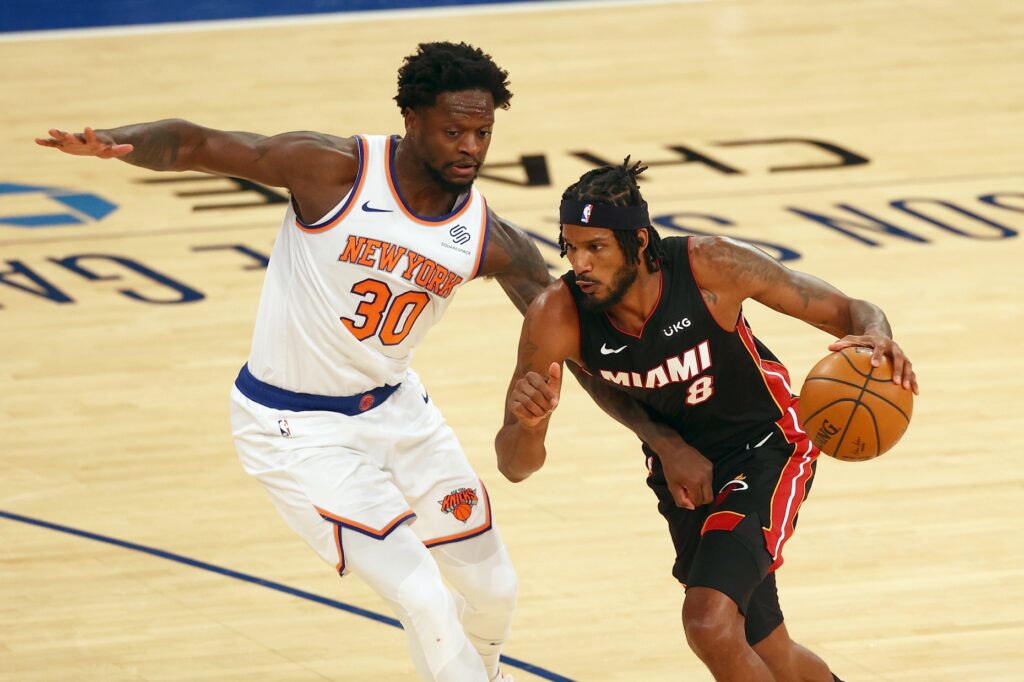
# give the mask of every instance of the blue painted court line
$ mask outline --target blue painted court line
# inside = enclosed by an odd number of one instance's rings
[[[399,621],[393,618],[279,583],[186,557],[178,554],[106,536],[0,510],[0,517],[19,522],[92,540],[143,553],[264,587],[340,610],[398,628],[402,627]],[[516,668],[553,682],[575,682],[570,678],[560,675],[543,668],[502,654],[501,663]]]
[[[347,12],[383,11],[388,10],[501,4],[522,0],[219,0],[215,2],[188,2],[170,3],[163,0],[10,0],[1,0],[0,5],[0,32],[45,30],[140,25],[247,18],[258,18]]]

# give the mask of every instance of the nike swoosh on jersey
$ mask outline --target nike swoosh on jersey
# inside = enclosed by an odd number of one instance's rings
[[[360,208],[365,212],[393,212],[393,209],[388,209],[376,208],[369,206],[369,202],[367,200]]]
[[[615,349],[608,348],[603,342],[599,352],[603,355],[615,354],[620,352],[627,348],[627,345],[623,345],[622,347]]]

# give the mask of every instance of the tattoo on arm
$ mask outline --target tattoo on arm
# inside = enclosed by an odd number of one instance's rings
[[[528,331],[523,343],[521,358],[522,362],[521,369],[530,365],[538,349],[538,345],[529,338],[530,331]],[[519,373],[524,375],[525,371]]]
[[[139,130],[126,130],[127,134],[118,134],[119,128],[111,132],[119,142],[127,142],[134,145],[134,150],[122,158],[125,162],[148,169],[159,171],[173,169],[178,160],[181,143],[181,136],[177,131],[164,127],[130,126]]]
[[[490,248],[498,250],[505,264],[494,275],[503,289],[521,313],[525,313],[530,304],[553,280],[536,244],[519,228],[494,216],[494,231]]]

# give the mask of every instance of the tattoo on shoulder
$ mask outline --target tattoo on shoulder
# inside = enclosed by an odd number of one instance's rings
[[[710,304],[714,304],[717,303],[718,298],[715,293],[705,288],[701,288],[701,293],[705,301]]]

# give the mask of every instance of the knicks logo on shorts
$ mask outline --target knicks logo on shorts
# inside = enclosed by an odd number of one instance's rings
[[[714,507],[720,505],[729,495],[732,491],[741,491],[749,489],[749,485],[746,483],[744,474],[740,474],[722,486],[713,503]]]
[[[478,504],[479,499],[475,489],[469,488],[461,488],[448,493],[443,499],[438,501],[443,513],[450,513],[461,522],[466,523],[472,512],[472,508]]]

